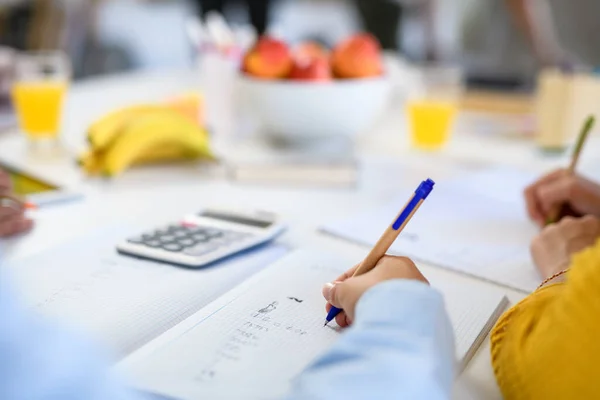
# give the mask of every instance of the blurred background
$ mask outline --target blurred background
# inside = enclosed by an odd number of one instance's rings
[[[520,1],[502,0],[189,0],[1,0],[0,5],[0,45],[22,50],[64,49],[71,57],[75,79],[133,69],[185,68],[193,64],[194,52],[184,28],[186,19],[191,15],[202,15],[211,10],[222,11],[232,27],[251,23],[260,34],[267,31],[282,35],[291,43],[312,38],[330,45],[358,29],[374,33],[386,50],[398,52],[410,60],[456,60],[466,67],[470,80],[509,85],[530,81],[541,64],[564,62],[564,53],[554,38],[554,22],[547,2],[561,3],[549,0],[530,1],[530,11],[547,32],[542,43],[532,43]]]
[[[600,94],[596,66],[600,65],[600,50],[591,39],[599,32],[600,1],[581,0],[576,7],[559,0],[63,0],[0,0],[0,97],[6,114],[10,114],[11,96],[22,129],[31,139],[60,137],[78,152],[85,145],[83,131],[95,131],[92,121],[110,121],[140,114],[135,107],[157,101],[193,115],[193,120],[210,134],[211,147],[232,160],[245,130],[277,134],[272,137],[292,141],[329,136],[349,137],[351,147],[360,133],[374,143],[372,132],[389,133],[389,142],[406,124],[414,148],[442,150],[455,130],[451,144],[463,150],[468,143],[480,155],[476,142],[463,134],[485,134],[495,130],[533,142],[534,137],[541,149],[564,152],[587,115],[597,113],[593,105]],[[80,162],[106,160],[107,141],[88,139],[93,160],[82,154]],[[482,123],[470,111],[508,115],[516,118]],[[177,93],[159,90],[165,81],[180,80]],[[38,59],[26,60],[26,51],[38,51]],[[229,140],[227,145],[218,145],[219,137]],[[121,107],[121,117],[110,114]],[[181,95],[173,107],[173,94]],[[76,84],[91,81],[95,87]],[[110,80],[93,79],[111,75]],[[68,106],[62,111],[63,96]],[[186,90],[196,97],[186,97]]]

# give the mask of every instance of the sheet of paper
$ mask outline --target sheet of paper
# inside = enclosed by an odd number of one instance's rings
[[[123,372],[130,375],[140,388],[183,399],[208,398],[275,399],[286,393],[292,380],[313,360],[328,349],[342,332],[333,326],[323,327],[324,303],[320,290],[323,282],[330,281],[350,266],[353,262],[330,252],[302,250],[291,253],[123,361],[118,368]],[[488,333],[483,331],[503,304],[504,294],[497,291],[489,292],[477,287],[453,286],[440,282],[443,293],[447,294],[446,304],[457,338],[457,360],[464,360],[479,337]]]
[[[537,227],[528,220],[522,198],[523,186],[531,180],[531,175],[510,170],[494,170],[479,172],[448,183],[438,183],[430,195],[391,248],[392,253],[407,255],[418,260],[464,273],[526,292],[534,290],[541,280],[532,263],[529,251],[529,243],[538,231]],[[345,239],[370,246],[374,244],[413,193],[406,192],[398,196],[397,200],[343,221],[333,222],[322,227],[323,231]]]
[[[124,356],[166,331],[283,255],[287,250],[279,246],[271,246],[236,257],[208,268],[192,270],[116,254],[115,246],[118,241],[135,233],[139,233],[139,228],[111,227],[82,238],[78,241],[11,265],[11,272],[17,279],[20,290],[33,309],[49,316],[57,318],[88,331],[120,356]]]

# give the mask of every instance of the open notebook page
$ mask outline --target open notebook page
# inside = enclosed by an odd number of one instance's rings
[[[341,333],[338,327],[323,327],[325,312],[320,289],[323,283],[336,277],[354,262],[329,252],[304,250],[291,253],[124,360],[118,367],[123,372],[132,376],[134,383],[142,389],[180,398],[229,398],[262,399],[278,398],[287,392],[292,380],[313,360],[328,349]],[[457,340],[457,358],[461,367],[486,334],[505,305],[505,298],[503,292],[483,290],[477,286],[453,286],[446,283],[441,290],[446,294],[446,304]]]
[[[11,272],[18,280],[19,287],[30,306],[43,314],[62,319],[88,331],[120,356],[124,356],[174,326],[284,254],[287,249],[277,246],[266,247],[204,269],[192,270],[116,254],[115,246],[118,241],[140,230],[121,227],[111,227],[86,236],[77,241],[11,265]]]
[[[391,253],[407,255],[418,260],[464,273],[526,292],[534,290],[541,280],[532,263],[529,251],[529,244],[538,231],[537,227],[527,218],[522,197],[523,186],[530,180],[530,175],[509,170],[494,170],[467,175],[458,181],[438,184],[391,248]],[[413,193],[406,192],[398,195],[397,200],[345,220],[329,223],[322,227],[323,231],[351,241],[372,246]]]

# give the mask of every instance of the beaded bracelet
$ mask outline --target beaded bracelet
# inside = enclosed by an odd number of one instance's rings
[[[560,271],[554,274],[548,278],[543,281],[538,287],[537,289],[538,289],[542,288],[545,284],[562,275],[568,272],[569,268],[567,268],[565,269]]]

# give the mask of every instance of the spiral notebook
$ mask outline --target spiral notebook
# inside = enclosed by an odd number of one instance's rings
[[[344,332],[337,327],[323,327],[324,303],[319,289],[323,283],[337,276],[357,259],[325,251],[309,250],[298,250],[279,260],[131,355],[118,364],[117,369],[133,378],[133,384],[143,390],[181,399],[215,398],[276,399],[288,392],[293,379],[316,358],[325,352]],[[504,292],[473,285],[454,285],[433,276],[428,276],[433,286],[443,293],[456,340],[456,357],[460,372],[472,357],[507,304]]]

